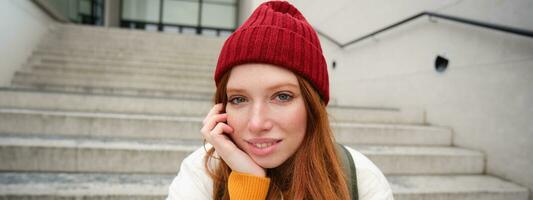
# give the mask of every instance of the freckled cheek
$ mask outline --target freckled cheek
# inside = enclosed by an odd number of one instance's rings
[[[288,131],[293,132],[305,132],[306,123],[307,119],[305,108],[304,109],[298,108],[294,108],[296,109],[287,109],[277,114],[276,116],[279,116],[278,120],[278,123],[283,124],[284,128]]]
[[[244,122],[245,123],[242,116],[243,116],[241,113],[229,110],[227,112],[228,116],[227,120],[227,124],[234,129],[234,131],[231,138],[238,137],[240,132],[241,132]]]
[[[238,118],[237,113],[234,112],[230,110],[229,110],[226,112],[228,117],[227,118],[227,124],[233,127],[233,128],[237,128],[235,127],[238,123]]]

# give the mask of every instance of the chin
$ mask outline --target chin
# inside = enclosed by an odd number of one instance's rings
[[[266,158],[252,158],[259,166],[266,169],[270,169],[275,168],[281,165],[283,162],[279,160],[273,160]]]

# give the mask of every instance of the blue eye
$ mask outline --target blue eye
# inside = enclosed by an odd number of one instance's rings
[[[246,99],[242,97],[233,97],[235,98],[231,98],[229,101],[229,103],[234,104],[238,104],[246,101]]]
[[[293,98],[290,94],[282,93],[281,93],[277,95],[276,98],[277,99],[281,101],[285,101],[283,102],[289,101]]]

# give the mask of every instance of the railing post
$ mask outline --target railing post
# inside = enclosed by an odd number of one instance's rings
[[[164,4],[164,0],[160,0],[159,15],[158,30],[159,31],[163,31],[163,12]]]
[[[197,27],[197,33],[198,35],[202,34],[201,22],[202,20],[202,8],[203,0],[199,0],[199,7]]]

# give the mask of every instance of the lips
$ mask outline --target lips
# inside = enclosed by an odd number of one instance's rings
[[[282,140],[283,139],[265,138],[253,138],[255,139],[245,140],[247,142],[250,152],[258,156],[264,156],[269,154],[273,152]]]

